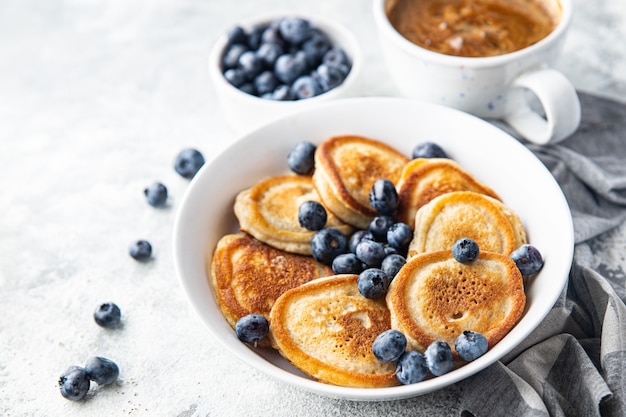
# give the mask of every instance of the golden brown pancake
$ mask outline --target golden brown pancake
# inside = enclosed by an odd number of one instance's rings
[[[319,145],[315,154],[315,170],[313,176],[313,182],[324,204],[338,217],[345,222],[362,229],[366,229],[371,219],[378,214],[371,206],[369,200],[369,194],[374,183],[380,179],[387,179],[395,184],[399,180],[403,167],[409,160],[406,156],[389,146],[376,140],[357,136],[336,136],[328,139]]]
[[[273,248],[244,233],[227,235],[220,239],[213,254],[210,266],[211,283],[221,310],[229,324],[234,328],[237,320],[244,315],[256,313],[268,317],[271,308],[278,297],[286,291],[314,279],[332,274],[332,269],[317,262],[311,257],[289,253]]]
[[[252,187],[239,193],[235,200],[234,210],[240,224],[240,229],[250,234],[259,240],[269,245],[288,252],[307,255],[311,254],[311,240],[315,232],[301,227],[298,218],[298,210],[301,204],[307,201],[321,201],[314,187],[311,176],[285,175],[268,178],[260,181]],[[330,210],[326,210],[328,215],[326,227],[336,227],[348,236],[353,228],[339,220]]]
[[[521,273],[509,256],[491,252],[481,252],[477,260],[467,264],[458,263],[452,256],[451,251],[440,251],[419,255],[409,260],[394,278],[387,293],[386,300],[391,313],[392,327],[400,331],[407,337],[408,349],[424,351],[428,345],[437,340],[444,340],[450,345],[455,356],[454,341],[464,331],[469,330],[484,334],[490,348],[501,340],[520,319],[525,305],[525,296]]]
[[[372,352],[372,343],[379,334],[390,328],[390,320],[389,311],[383,299],[375,300],[367,299],[360,294],[357,287],[358,275],[337,275],[315,280],[286,292],[276,301],[270,315],[270,336],[272,343],[284,357],[296,367],[309,376],[322,382],[351,387],[385,387],[399,384],[395,375],[395,363],[384,363],[378,360]]]
[[[526,242],[526,235],[520,219],[512,210],[499,201],[485,195],[469,191],[456,191],[440,195],[418,210],[415,218],[413,239],[409,246],[409,257],[418,254],[443,250],[451,250],[453,245],[458,239],[467,237],[474,240],[478,244],[480,251],[489,251],[501,253],[508,256],[512,251]]]
[[[472,191],[484,194],[496,199],[500,200],[499,196],[490,188],[476,180],[472,175],[463,169],[454,160],[443,158],[418,158],[410,161],[404,168],[397,184],[399,203],[397,219],[412,226],[417,210],[436,197],[445,193],[456,191]]]

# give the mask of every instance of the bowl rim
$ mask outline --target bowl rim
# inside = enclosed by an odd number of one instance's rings
[[[568,279],[574,250],[574,235],[572,219],[568,204],[556,180],[545,166],[528,148],[505,132],[490,123],[471,115],[451,108],[404,98],[382,97],[363,97],[342,99],[324,103],[301,112],[288,115],[242,135],[223,150],[212,157],[191,181],[178,209],[173,230],[174,243],[173,248],[176,273],[188,301],[199,319],[220,344],[241,360],[274,379],[295,387],[327,397],[361,401],[376,401],[401,399],[426,394],[467,378],[494,363],[521,345],[526,338],[546,317],[559,297]],[[255,141],[258,136],[270,134],[272,130],[288,124],[295,124],[312,113],[345,109],[359,106],[381,106],[389,108],[396,106],[411,106],[415,109],[430,110],[445,114],[461,121],[471,121],[471,125],[490,130],[492,134],[501,137],[514,150],[525,154],[546,182],[544,186],[555,192],[553,203],[558,204],[567,214],[566,218],[558,219],[561,234],[559,238],[563,244],[563,255],[555,267],[553,259],[550,267],[557,269],[561,276],[550,277],[560,291],[555,291],[544,301],[546,305],[532,306],[533,315],[528,318],[530,326],[521,327],[518,323],[501,342],[492,347],[486,355],[447,374],[417,384],[380,388],[357,388],[329,385],[296,375],[262,358],[251,363],[251,353],[258,355],[253,349],[240,342],[231,344],[222,339],[214,327],[215,323],[209,324],[203,315],[205,307],[195,300],[199,297],[186,274],[189,266],[184,263],[188,256],[184,233],[195,226],[188,223],[185,216],[194,216],[193,207],[200,197],[199,190],[212,180],[208,175],[204,175],[212,161],[219,161],[224,155],[246,149],[247,144]],[[203,283],[208,286],[209,280],[203,267]],[[508,338],[517,340],[513,345],[502,343]],[[531,308],[527,303],[522,321]],[[222,328],[228,325],[224,319],[218,325]],[[204,266],[205,257],[201,259]]]

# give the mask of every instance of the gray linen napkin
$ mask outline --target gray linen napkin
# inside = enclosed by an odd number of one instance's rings
[[[572,211],[576,242],[573,264],[567,286],[545,320],[521,345],[499,362],[480,373],[459,383],[458,388],[462,391],[461,416],[491,417],[502,416],[626,416],[626,308],[625,273],[621,268],[611,273],[602,265],[614,265],[626,256],[595,242],[604,234],[619,231],[626,217],[626,105],[580,92],[583,115],[580,128],[573,136],[558,144],[545,146],[527,145],[552,172],[563,190]],[[626,226],[619,239],[626,241]],[[496,123],[499,127],[508,130],[505,126]]]

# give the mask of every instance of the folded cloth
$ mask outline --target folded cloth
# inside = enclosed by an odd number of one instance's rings
[[[481,372],[456,384],[461,393],[461,416],[491,417],[498,416],[626,416],[626,308],[625,273],[622,268],[626,243],[626,115],[626,104],[579,92],[583,112],[581,126],[575,134],[559,144],[542,146],[527,144],[552,173],[562,188],[572,213],[576,243],[572,268],[568,282],[560,297],[542,324],[519,346],[500,361]],[[508,130],[505,126],[496,123],[499,127]]]

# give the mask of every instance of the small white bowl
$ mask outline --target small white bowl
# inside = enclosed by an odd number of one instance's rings
[[[503,131],[480,119],[450,108],[399,98],[358,98],[337,100],[275,121],[243,136],[219,154],[208,160],[192,180],[179,208],[174,227],[174,259],[180,283],[192,307],[215,339],[242,361],[283,382],[324,396],[356,400],[386,400],[410,397],[436,390],[465,378],[489,366],[519,345],[541,322],[553,306],[567,281],[572,260],[574,243],[571,214],[563,193],[550,172],[527,148]],[[305,377],[272,349],[253,349],[240,342],[222,315],[209,282],[209,272],[206,266],[218,241],[224,234],[236,232],[239,226],[232,210],[236,194],[265,177],[289,172],[286,159],[290,150],[298,141],[305,140],[318,144],[331,136],[342,134],[362,135],[384,141],[409,156],[416,143],[428,140],[439,143],[451,157],[481,181],[493,188],[521,218],[530,242],[540,250],[545,260],[544,268],[525,285],[527,302],[522,319],[501,341],[480,358],[445,375],[414,384],[387,388],[348,388],[321,383]]]
[[[312,107],[319,103],[341,98],[356,96],[355,84],[362,65],[362,55],[359,44],[355,36],[348,29],[336,22],[320,16],[310,15],[303,16],[293,15],[272,16],[261,17],[238,23],[245,31],[259,24],[269,23],[282,17],[292,16],[301,17],[308,20],[312,25],[325,33],[333,45],[341,46],[351,62],[351,69],[345,80],[340,85],[325,93],[308,99],[289,101],[275,101],[254,96],[243,92],[229,83],[224,77],[221,66],[221,59],[227,43],[227,38],[226,34],[221,35],[212,48],[210,54],[208,63],[210,79],[218,97],[221,109],[231,127],[240,134],[286,115]]]

